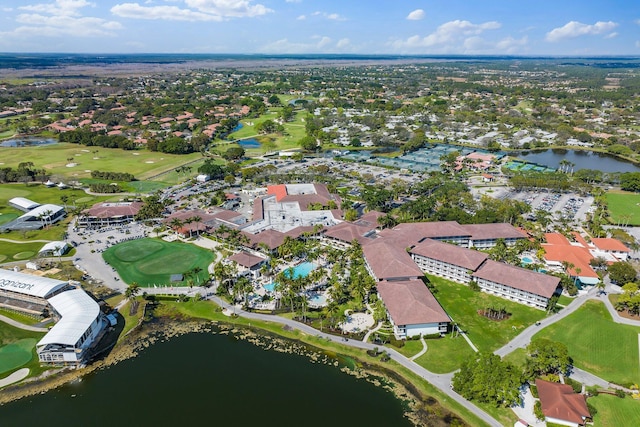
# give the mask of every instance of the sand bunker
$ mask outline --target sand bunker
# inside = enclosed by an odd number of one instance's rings
[[[80,150],[83,152],[90,152],[90,150],[82,149],[84,150]]]
[[[79,164],[75,163],[70,163],[66,164],[66,167],[70,168],[73,167],[77,166]]]
[[[152,164],[155,162],[150,160],[148,161],[144,162],[148,164]]]
[[[132,153],[135,157],[136,156],[140,155],[140,153],[134,153],[136,152]]]
[[[93,160],[98,160],[101,158],[97,157],[93,157]]]

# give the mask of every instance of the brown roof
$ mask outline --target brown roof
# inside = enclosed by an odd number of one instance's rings
[[[461,227],[471,235],[471,240],[477,240],[496,239],[501,238],[505,239],[512,238],[523,238],[527,237],[509,223],[493,223],[491,224],[469,224],[461,225]]]
[[[229,210],[223,209],[221,209],[214,212],[210,215],[215,218],[223,221],[232,222],[232,220],[242,216],[242,215],[237,212]]]
[[[475,271],[487,258],[487,254],[474,250],[460,247],[456,245],[446,243],[430,239],[426,239],[411,249],[411,253],[444,262]]]
[[[357,220],[353,222],[359,225],[369,226],[375,228],[379,227],[378,218],[386,216],[383,212],[373,211],[369,211],[363,215]]]
[[[285,232],[284,234],[293,238],[297,238],[301,236],[304,233],[313,233],[315,228],[314,226],[299,226]]]
[[[285,234],[281,232],[274,230],[269,229],[256,234],[243,233],[248,237],[250,242],[252,246],[257,247],[261,243],[266,244],[270,250],[274,250],[283,244],[285,238]]]
[[[254,200],[253,209],[253,220],[256,221],[264,219],[264,208],[263,204],[264,198],[262,197],[258,197]]]
[[[399,279],[411,277],[419,277],[423,276],[423,272],[419,269],[406,250],[392,243],[388,242],[384,239],[375,239],[370,242],[362,246],[364,256],[373,272],[377,280],[392,279]]]
[[[560,278],[509,265],[491,260],[486,260],[484,264],[473,274],[473,277],[488,280],[517,289],[529,292],[543,297],[550,298],[556,290],[560,282]]]
[[[143,202],[121,202],[117,203],[99,203],[82,212],[86,215],[94,217],[103,218],[126,216],[135,216],[143,205]]]
[[[324,234],[329,237],[345,242],[350,243],[354,240],[363,243],[371,239],[364,237],[364,235],[372,231],[371,227],[368,227],[348,222],[343,222],[327,229]]]
[[[239,265],[247,268],[251,268],[265,261],[265,259],[255,255],[249,253],[244,251],[242,251],[235,254],[228,259],[234,261]]]
[[[394,234],[398,233],[404,238],[408,246],[419,242],[426,238],[445,239],[449,237],[470,237],[470,233],[455,221],[439,221],[437,222],[403,223],[398,225],[391,230]]]
[[[535,382],[538,391],[543,413],[546,417],[553,418],[579,424],[584,424],[584,418],[592,418],[587,406],[585,397],[581,394],[575,393],[570,385],[554,383],[546,381],[537,378]]]
[[[391,282],[383,281],[376,284],[377,289],[393,321],[397,325],[405,325],[444,322],[449,322],[450,318],[446,313],[424,283],[420,280],[409,280],[407,281],[397,281]]]

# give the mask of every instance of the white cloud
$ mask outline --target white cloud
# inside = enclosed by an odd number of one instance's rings
[[[488,30],[494,30],[500,28],[501,24],[495,21],[490,21],[479,24],[474,24],[465,20],[456,20],[447,22],[439,26],[436,31],[426,36],[421,36],[415,35],[404,40],[396,40],[390,43],[394,48],[404,50],[408,49],[413,50],[420,48],[428,48],[433,47],[442,48],[446,50],[454,45],[458,45],[470,37],[479,35]],[[468,42],[473,44],[473,41]]]
[[[345,21],[347,19],[346,18],[336,13],[330,13],[318,11],[312,13],[312,16],[318,16],[331,20],[341,21]]]
[[[224,17],[253,17],[267,14],[274,11],[261,4],[253,4],[253,0],[185,0],[186,5],[199,11],[200,12],[207,13]]]
[[[57,0],[49,3],[43,3],[21,6],[17,9],[27,12],[19,14],[16,18],[16,22],[21,25],[10,31],[0,33],[0,37],[10,40],[16,38],[23,39],[37,37],[59,37],[63,36],[84,37],[106,37],[116,35],[115,31],[123,28],[119,22],[106,20],[102,18],[85,16],[80,12],[84,7],[96,5],[85,0]]]
[[[151,7],[142,6],[136,3],[125,3],[116,5],[111,8],[111,13],[119,17],[137,19],[157,20],[180,21],[222,21],[222,17],[199,12],[188,9],[182,9],[176,6],[149,6]]]
[[[522,53],[522,48],[526,47],[528,43],[528,38],[529,37],[525,36],[519,39],[515,39],[510,36],[508,36],[497,43],[495,47],[498,52],[508,54],[518,53]]]
[[[306,20],[306,15],[301,15],[296,18],[298,20]]]
[[[80,16],[81,14],[78,10],[87,6],[94,6],[94,4],[86,1],[87,0],[57,0],[53,3],[44,3],[22,6],[18,9],[32,12],[41,13],[52,15],[73,16]]]
[[[290,54],[297,53],[317,53],[319,52],[326,53],[350,51],[352,46],[349,40],[345,38],[335,42],[330,37],[324,36],[311,36],[312,41],[307,43],[303,42],[293,42],[286,38],[278,40],[264,46],[260,50],[261,52],[270,53],[286,53]]]
[[[617,37],[620,34],[617,32],[613,32],[605,36],[605,39],[609,39]]]
[[[288,3],[300,3],[303,1],[301,0],[284,0]]]
[[[582,23],[575,21],[571,21],[561,27],[555,28],[546,34],[546,40],[550,42],[556,42],[568,38],[573,38],[585,35],[596,35],[606,33],[612,30],[618,26],[617,23],[610,21],[605,22],[599,21],[592,25]]]
[[[640,48],[640,41],[636,41],[635,46],[638,48]]]
[[[122,17],[136,19],[182,21],[219,21],[230,18],[239,18],[260,16],[274,11],[261,4],[253,4],[252,0],[184,0],[186,8],[175,6],[143,6],[138,3],[124,3],[115,5],[111,8],[111,12],[115,15]]]
[[[420,20],[424,19],[425,15],[425,14],[424,10],[420,9],[413,10],[415,11],[410,12],[406,18],[408,20]]]

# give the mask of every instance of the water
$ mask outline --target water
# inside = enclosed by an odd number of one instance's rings
[[[31,147],[36,146],[56,144],[58,141],[54,139],[50,138],[43,139],[41,138],[25,138],[21,139],[12,139],[0,142],[0,147]]]
[[[521,260],[523,264],[529,264],[533,262],[532,258],[528,257],[524,256],[526,257],[521,258],[523,259]]]
[[[246,148],[260,148],[261,146],[260,142],[255,139],[251,138],[247,139],[239,140],[237,142],[241,147]]]
[[[559,169],[561,160],[566,160],[575,164],[574,170],[587,169],[599,170],[603,172],[640,172],[640,166],[618,159],[607,154],[578,150],[552,149],[541,151],[533,151],[516,153],[517,156],[527,161],[547,166],[552,168]]]
[[[275,282],[271,282],[271,283],[264,284],[263,286],[267,291],[274,292],[276,284]]]
[[[294,279],[303,277],[307,277],[311,271],[317,267],[314,263],[308,262],[304,262],[299,264],[294,267],[285,270],[285,274],[288,275],[293,274]],[[273,292],[275,289],[276,283],[272,282],[273,283],[264,284],[263,287],[268,291]]]
[[[4,427],[38,425],[68,427],[73,426],[112,427],[117,425],[140,426],[189,426],[193,425],[266,426],[387,426],[410,426],[409,421],[404,418],[402,404],[389,392],[343,373],[333,366],[310,362],[308,358],[299,355],[269,351],[230,336],[194,333],[171,339],[167,342],[155,344],[135,358],[87,376],[79,383],[64,386],[41,395],[29,397],[0,407],[0,425]]]

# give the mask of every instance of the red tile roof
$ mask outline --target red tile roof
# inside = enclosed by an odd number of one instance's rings
[[[470,233],[455,221],[440,221],[437,222],[402,223],[393,228],[389,234],[399,235],[405,240],[408,246],[415,244],[426,238],[437,238],[441,239],[451,237],[470,237]]]
[[[272,185],[267,187],[267,194],[276,196],[276,201],[280,202],[283,198],[287,196],[287,192],[286,185],[282,184],[278,185]]]
[[[630,252],[630,249],[628,247],[618,240],[613,238],[593,238],[592,243],[599,249],[606,251],[611,251]]]
[[[143,205],[143,202],[123,202],[119,203],[99,203],[82,212],[86,215],[99,218],[106,218],[124,216],[135,216]]]
[[[535,294],[543,297],[550,298],[556,290],[560,282],[560,278],[509,265],[491,260],[488,260],[471,276],[490,281]]]
[[[592,418],[587,406],[585,397],[581,394],[575,393],[570,385],[554,383],[546,381],[537,378],[535,382],[538,391],[543,413],[545,417],[558,419],[582,425],[584,422],[584,418]]]
[[[377,289],[393,321],[397,325],[406,325],[423,324],[445,322],[450,322],[450,318],[443,309],[427,287],[421,280],[409,280],[405,281],[397,281],[391,282],[383,281],[376,284]]]
[[[475,271],[488,257],[485,253],[430,239],[426,239],[413,248],[409,252],[419,255]]]
[[[281,232],[274,230],[266,230],[256,234],[243,233],[248,237],[250,242],[253,247],[257,247],[261,243],[266,244],[269,249],[273,250],[277,248],[283,244],[285,238],[285,234]]]
[[[251,268],[260,264],[265,261],[265,259],[255,255],[249,253],[244,251],[241,251],[228,258],[229,260],[234,261],[239,265],[247,268]]]
[[[344,222],[329,228],[324,232],[325,236],[339,240],[343,242],[350,243],[354,240],[356,240],[361,243],[371,240],[370,238],[364,237],[364,235],[372,231],[372,227],[367,227],[348,222]]]
[[[517,238],[525,238],[526,236],[510,224],[506,223],[494,223],[490,224],[467,224],[460,226],[471,235],[471,240],[482,240],[504,238],[502,239]]]

